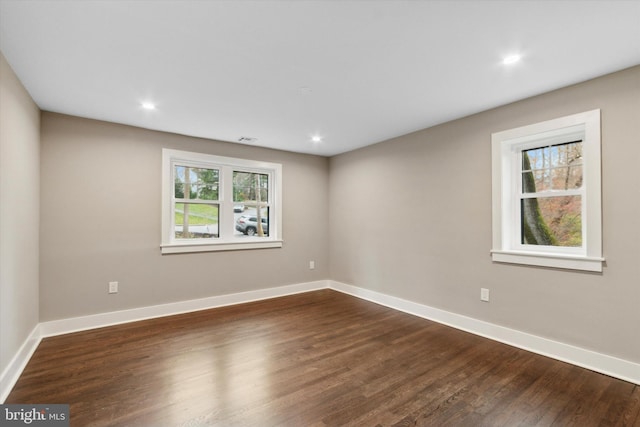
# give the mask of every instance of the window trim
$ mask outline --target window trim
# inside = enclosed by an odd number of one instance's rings
[[[601,164],[600,109],[589,111],[504,131],[492,133],[492,261],[548,267],[601,272],[604,260],[602,253],[601,175]],[[517,214],[520,209],[515,205],[521,201],[517,196],[516,181],[520,170],[517,153],[524,147],[543,146],[560,137],[570,137],[580,130],[583,137],[583,190],[582,209],[583,231],[583,246],[579,248],[564,248],[516,244],[515,229],[519,230]]]
[[[219,156],[208,154],[163,148],[162,153],[162,186],[161,253],[165,254],[274,248],[282,247],[282,164]],[[176,163],[186,165],[219,170],[219,177],[218,200],[210,203],[219,205],[219,236],[233,229],[233,171],[259,172],[268,174],[270,178],[269,188],[270,202],[269,237],[250,237],[234,238],[232,233],[229,237],[224,237],[201,239],[176,239],[173,221],[174,215],[173,190],[174,186],[174,167]]]

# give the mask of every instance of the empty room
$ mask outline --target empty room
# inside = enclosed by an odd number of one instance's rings
[[[640,0],[579,1],[232,0],[0,0],[0,426],[640,426]]]

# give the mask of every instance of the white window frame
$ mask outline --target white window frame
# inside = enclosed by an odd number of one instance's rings
[[[492,134],[492,223],[493,245],[491,252],[493,261],[500,262],[569,269],[601,272],[604,259],[602,255],[601,162],[600,109],[585,112]],[[523,150],[577,140],[582,139],[583,183],[581,189],[562,191],[567,195],[580,195],[582,204],[582,247],[565,247],[521,244],[520,200],[522,195],[521,176],[522,154]]]
[[[240,159],[164,148],[162,152],[162,225],[161,254],[272,248],[282,247],[282,164]],[[218,238],[175,239],[174,169],[174,165],[180,165],[219,170],[219,196],[217,201],[206,201],[207,204],[217,204],[219,208]],[[235,236],[233,189],[233,171],[252,172],[269,175],[268,201],[269,211],[269,235],[265,237]]]

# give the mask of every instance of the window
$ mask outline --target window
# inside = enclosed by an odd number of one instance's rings
[[[162,220],[162,254],[174,253],[282,247],[281,197],[282,168],[280,164],[261,162],[167,149],[163,149]]]
[[[493,261],[593,271],[602,271],[601,218],[600,110],[595,110],[492,134],[493,204],[493,242],[492,257]]]

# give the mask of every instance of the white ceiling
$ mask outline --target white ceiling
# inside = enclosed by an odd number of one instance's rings
[[[234,142],[241,137],[258,138],[254,145],[322,155],[334,155],[631,66],[640,64],[640,1],[480,1],[123,1],[0,0],[0,48],[40,109],[177,133]],[[520,52],[522,61],[508,68],[501,63],[503,56]],[[158,104],[155,111],[144,111],[139,104],[147,100]],[[319,144],[310,140],[315,133],[323,138]]]

